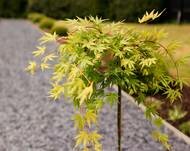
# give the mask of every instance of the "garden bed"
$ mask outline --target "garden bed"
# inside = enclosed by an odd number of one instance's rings
[[[177,139],[182,141],[184,142],[189,145],[190,145],[190,137],[183,133],[173,125],[170,124],[172,123],[170,123],[165,119],[163,119],[163,129],[165,133],[169,135],[170,141],[171,142],[176,142],[172,139],[177,138]],[[125,103],[125,101],[128,101],[137,106],[144,112],[145,115],[146,110],[146,106],[145,106],[141,104],[137,104],[137,103],[132,96],[128,95],[125,91],[122,91],[122,103],[126,104]],[[163,101],[163,99],[164,101],[163,96],[157,96],[153,97]],[[116,92],[117,90],[117,86],[115,86],[113,87]],[[160,115],[161,117],[161,113],[163,108],[160,111]],[[165,111],[167,111],[171,108],[167,107],[169,108]],[[164,107],[164,103],[163,105],[162,107]],[[125,108],[126,110],[128,109],[126,108]],[[153,100],[155,100],[154,98]],[[123,111],[124,113],[124,110]]]
[[[162,103],[161,107],[158,111],[160,116],[162,117],[171,124],[175,127],[183,131],[186,131],[186,135],[190,136],[190,124],[189,126],[189,130],[188,127],[188,123],[186,127],[187,128],[181,128],[181,125],[185,123],[190,121],[190,87],[186,86],[184,86],[182,93],[182,99],[181,101],[177,101],[172,104],[167,100],[166,101],[163,97],[159,96],[156,97],[160,99]],[[172,106],[180,107],[182,112],[184,112],[186,113],[185,116],[177,120],[171,120],[169,116],[169,111],[174,107]]]

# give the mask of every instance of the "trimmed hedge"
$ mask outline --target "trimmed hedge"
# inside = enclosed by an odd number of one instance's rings
[[[25,17],[27,12],[27,10],[28,0],[0,0],[0,16],[3,17],[7,18],[14,17]]]
[[[57,21],[57,23],[56,21],[52,27],[51,32],[52,33],[56,32],[57,35],[62,36],[67,36],[68,29],[64,21]]]
[[[51,29],[54,24],[55,20],[51,18],[46,17],[42,19],[41,20],[39,23],[39,27],[42,29]]]
[[[29,13],[28,16],[29,21],[30,20],[34,23],[39,23],[42,19],[46,18],[46,16],[42,14],[38,13]]]

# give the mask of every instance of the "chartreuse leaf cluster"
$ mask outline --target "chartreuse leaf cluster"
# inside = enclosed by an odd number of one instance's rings
[[[55,32],[53,35],[46,33],[40,40],[40,45],[37,50],[33,52],[34,56],[37,56],[41,62],[38,64],[30,61],[27,70],[33,74],[37,68],[41,68],[42,71],[49,69],[53,72],[50,81],[52,88],[49,93],[53,99],[59,99],[63,94],[71,100],[78,111],[73,117],[74,122],[78,133],[76,137],[76,148],[82,149],[83,151],[92,150],[99,151],[103,149],[100,141],[102,137],[98,132],[98,115],[100,110],[106,102],[113,105],[117,102],[117,94],[114,92],[111,93],[105,90],[107,88],[113,85],[118,85],[125,89],[125,91],[134,97],[139,104],[144,102],[146,96],[153,95],[161,93],[173,101],[181,97],[181,81],[178,76],[176,80],[167,73],[167,64],[164,60],[171,59],[172,55],[167,50],[160,42],[162,39],[162,31],[153,33],[136,31],[135,29],[130,29],[122,30],[122,23],[104,23],[103,19],[90,17],[83,19],[79,18],[72,20],[68,20],[68,24],[71,26],[73,30],[69,32],[67,37],[59,37],[64,39],[53,52],[49,52],[47,44],[52,41],[56,42],[58,38]],[[147,106],[146,117],[154,122],[159,128],[163,120],[156,117],[157,113],[154,106],[152,105]],[[168,137],[163,134],[157,132],[152,136],[157,140],[163,143],[166,148],[168,148]],[[161,15],[153,11],[149,15],[148,13],[139,21],[143,22],[147,20],[156,18]],[[175,65],[175,61],[172,58],[172,60]]]
[[[143,16],[140,20],[140,18],[138,19],[139,23],[143,23],[149,21],[150,20],[154,20],[159,17],[161,16],[161,14],[166,10],[164,10],[160,13],[157,11],[156,13],[155,10],[151,11],[150,13],[146,12],[145,16],[144,14]]]
[[[187,112],[182,110],[181,106],[174,106],[174,108],[169,110],[168,114],[169,120],[174,121],[176,121],[185,117],[187,113]]]

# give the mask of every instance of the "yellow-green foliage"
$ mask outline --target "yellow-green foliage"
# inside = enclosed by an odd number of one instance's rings
[[[39,23],[39,27],[42,29],[51,29],[54,24],[55,20],[51,18],[46,17],[42,19]]]
[[[182,123],[179,128],[180,128],[180,129],[183,133],[188,134],[190,135],[190,121],[188,121],[183,123]]]
[[[150,13],[146,12],[145,16],[144,14],[143,16],[140,20],[140,18],[138,19],[139,23],[143,23],[148,21],[153,20],[159,17],[159,15],[160,17],[163,12],[163,10],[161,13],[155,12],[155,10],[151,11]]]
[[[187,112],[182,110],[181,107],[182,106],[174,106],[174,108],[169,110],[168,117],[169,115],[169,120],[174,121],[176,121],[185,117],[187,113]]]
[[[44,18],[46,17],[42,14],[38,13],[31,13],[29,14],[28,15],[28,19],[35,23],[41,22],[40,21]]]
[[[116,102],[117,94],[114,92],[111,93],[104,90],[113,85],[119,85],[120,87],[124,87],[128,94],[132,95],[139,104],[145,102],[145,97],[148,95],[153,95],[159,92],[163,92],[172,102],[181,97],[182,82],[179,76],[176,80],[171,76],[167,74],[165,66],[165,59],[171,59],[176,66],[176,63],[171,54],[168,47],[161,44],[162,36],[161,32],[156,32],[152,33],[146,32],[139,32],[134,29],[126,29],[125,31],[121,29],[121,23],[104,24],[104,20],[97,18],[90,17],[84,19],[78,18],[74,20],[68,20],[66,25],[72,26],[73,30],[69,32],[67,37],[59,37],[54,33],[53,35],[46,33],[40,40],[40,45],[32,54],[40,59],[40,63],[35,64],[31,61],[26,70],[32,73],[39,68],[43,71],[48,68],[52,69],[52,76],[50,82],[52,84],[52,88],[49,93],[53,99],[60,99],[63,94],[71,99],[74,105],[78,110],[73,119],[78,132],[76,138],[76,147],[85,151],[93,150],[98,151],[102,151],[102,146],[100,142],[102,136],[98,132],[98,115],[100,110],[104,104],[109,103],[112,105]],[[148,105],[145,113],[147,118],[153,122],[159,129],[162,124],[162,119],[158,116],[154,105],[150,104],[150,106]],[[168,143],[168,137],[156,130],[153,134],[154,138],[159,141],[168,149],[170,149],[170,145]],[[46,48],[46,43],[50,42],[55,41],[61,42],[59,46],[55,51],[51,52]],[[146,14],[146,18],[154,19],[158,14],[153,12],[149,18]],[[59,41],[58,38],[64,38],[64,41]]]
[[[130,27],[140,31],[154,31],[156,29],[165,31],[166,35],[170,35],[166,37],[168,38],[163,39],[163,44],[166,45],[167,45],[172,42],[173,47],[174,45],[175,47],[174,42],[177,44],[178,42],[178,47],[177,47],[175,52],[173,52],[174,56],[175,59],[183,58],[187,60],[186,63],[180,66],[178,66],[179,68],[179,75],[185,79],[188,85],[189,83],[190,85],[190,70],[189,66],[190,66],[189,58],[186,57],[189,56],[190,56],[190,34],[185,34],[188,33],[190,30],[190,25],[186,24],[182,25],[168,24],[158,24],[154,25],[148,24],[129,24],[127,23],[123,25],[124,30],[125,29]],[[171,72],[169,73],[176,77],[176,71],[171,64],[169,59],[167,63],[168,64],[167,69]],[[180,41],[180,45],[179,43]]]
[[[51,29],[51,33],[54,33],[54,31],[57,35],[62,36],[67,36],[68,29],[66,23],[63,21],[59,21],[55,22]]]

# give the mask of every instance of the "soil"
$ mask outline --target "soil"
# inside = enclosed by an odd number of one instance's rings
[[[157,98],[159,98],[163,103],[160,110],[158,111],[160,116],[162,117],[171,124],[175,127],[179,129],[179,126],[185,122],[190,121],[190,87],[186,86],[184,86],[184,88],[182,90],[182,97],[181,101],[175,101],[173,104],[169,101],[160,96],[157,96]],[[187,113],[185,117],[181,119],[174,122],[174,121],[169,120],[168,113],[169,110],[173,108],[174,105],[179,106],[181,106],[182,111],[186,111]],[[190,136],[190,134],[185,134],[189,136]]]

